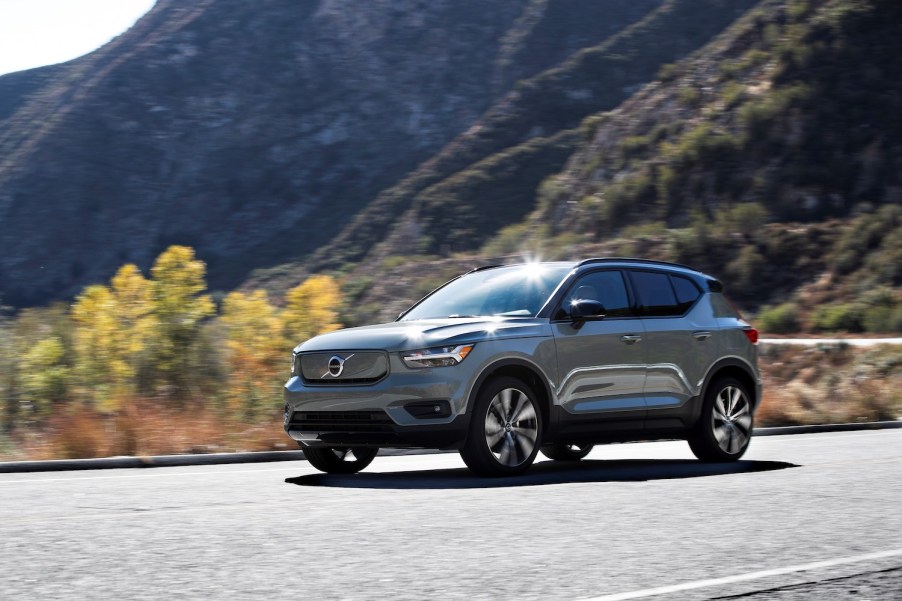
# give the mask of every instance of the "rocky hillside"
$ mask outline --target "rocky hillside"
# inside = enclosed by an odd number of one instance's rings
[[[365,3],[342,0],[197,1],[161,0],[135,27],[95,53],[63,65],[0,77],[0,295],[13,305],[38,304],[76,293],[84,284],[104,280],[125,260],[144,266],[168,244],[191,244],[209,264],[212,285],[224,288],[239,283],[250,269],[305,257],[332,238],[383,190],[388,189],[474,124],[481,115],[509,92],[511,86],[628,27],[662,4],[660,0],[569,1],[559,0],[381,0]]]
[[[809,221],[848,216],[861,204],[902,204],[902,118],[898,110],[902,97],[898,56],[902,50],[902,4],[889,0],[864,2],[812,0],[763,3],[697,56],[661,71],[659,79],[614,111],[586,124],[590,138],[578,149],[556,182],[557,191],[546,196],[537,221],[554,222],[552,232],[573,231],[594,235],[639,222],[657,220],[671,226],[689,225],[695,211],[712,220],[719,211],[744,203],[760,203],[770,221]]]
[[[660,68],[653,80],[612,111],[603,111],[585,118],[579,128],[530,141],[475,164],[419,193],[405,216],[365,263],[380,262],[402,282],[410,276],[392,255],[408,257],[417,244],[424,257],[468,250],[501,228],[480,251],[453,260],[474,265],[529,252],[551,258],[602,255],[635,255],[689,263],[727,280],[731,296],[747,310],[759,313],[768,331],[901,331],[902,327],[902,124],[897,110],[902,98],[897,57],[902,51],[902,4],[888,0],[825,0],[795,1],[765,0],[686,59]],[[543,180],[532,162],[538,148],[555,149],[570,144],[559,153],[569,155],[561,169]],[[400,288],[380,297],[379,289],[392,286],[380,281],[356,303],[365,322],[377,308],[401,293]],[[528,206],[536,209],[520,222],[516,216]],[[415,272],[434,273],[431,267],[419,266]]]
[[[398,184],[386,190],[349,225],[333,243],[320,250],[307,265],[314,270],[339,267],[343,262],[377,259],[393,253],[442,253],[472,250],[503,226],[522,219],[534,206],[536,188],[543,178],[559,171],[576,146],[579,134],[574,130],[586,116],[615,107],[653,78],[662,65],[679,59],[705,44],[755,4],[756,0],[667,0],[640,20],[619,32],[579,50],[552,68],[520,81],[470,128]],[[567,14],[572,3],[561,1],[549,5]]]
[[[0,77],[0,293],[5,301],[27,306],[73,295],[86,283],[106,280],[126,260],[144,267],[168,243],[190,244],[208,262],[212,287],[264,286],[278,295],[311,273],[327,271],[343,277],[350,323],[382,318],[454,269],[538,250],[546,258],[625,253],[692,263],[728,281],[735,300],[786,329],[889,331],[902,328],[902,123],[898,110],[902,97],[897,56],[902,55],[902,6],[894,0],[549,0],[436,1],[269,0],[251,4],[231,0],[185,3],[162,0],[134,28],[100,50],[71,63]]]

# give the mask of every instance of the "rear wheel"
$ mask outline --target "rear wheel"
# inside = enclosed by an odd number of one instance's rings
[[[488,381],[477,394],[471,416],[467,440],[460,453],[467,466],[475,473],[486,476],[509,476],[523,473],[533,463],[538,452],[541,433],[541,416],[536,396],[532,389],[519,379],[511,377],[500,377]]]
[[[337,474],[349,474],[358,472],[368,466],[376,456],[379,448],[357,447],[313,448],[308,447],[303,449],[305,456],[311,465],[322,472]]]
[[[594,446],[591,444],[570,444],[554,443],[556,444],[545,445],[541,447],[541,452],[550,459],[557,461],[578,461],[584,458],[590,453]]]
[[[708,462],[726,462],[738,460],[747,450],[752,435],[753,419],[751,396],[745,384],[734,378],[727,377],[716,380],[710,385],[703,404],[700,418],[688,438],[690,448],[698,459]]]

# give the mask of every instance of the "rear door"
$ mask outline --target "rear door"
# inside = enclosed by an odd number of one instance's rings
[[[690,278],[679,274],[652,270],[630,269],[629,276],[633,291],[637,298],[637,310],[644,324],[646,340],[647,366],[644,394],[648,410],[646,428],[680,428],[691,423],[691,407],[687,405],[688,401],[699,394],[706,371],[718,354],[714,323],[706,304],[698,302],[703,293]]]
[[[644,334],[641,320],[634,315],[623,272],[619,270],[598,270],[581,275],[570,287],[552,320],[552,326],[557,350],[558,372],[561,379],[557,386],[557,393],[564,411],[562,419],[580,422],[592,430],[617,429],[641,429],[645,414],[644,386],[646,366]],[[569,318],[565,309],[571,300],[599,300],[605,307],[605,319],[574,324]]]

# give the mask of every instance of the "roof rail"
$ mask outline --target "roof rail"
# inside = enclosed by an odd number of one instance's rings
[[[465,273],[467,274],[500,267],[506,266],[502,264],[491,264],[489,265],[485,265],[476,267]]]
[[[697,272],[698,270],[689,266],[682,264],[670,262],[639,258],[619,257],[602,257],[598,258],[591,258],[580,261],[577,266],[578,267],[589,264],[612,262],[626,262],[658,265],[669,266],[682,268]]]

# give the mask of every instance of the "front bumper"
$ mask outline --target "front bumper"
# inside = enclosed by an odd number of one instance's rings
[[[293,421],[286,424],[285,429],[289,436],[305,447],[346,447],[413,448],[446,449],[460,449],[465,441],[468,422],[465,415],[460,415],[445,424],[402,426],[392,423],[378,423],[361,432],[359,424],[354,424],[344,427],[334,424],[327,429],[318,428],[315,424]]]
[[[284,390],[285,409],[284,428],[288,435],[303,446],[360,446],[459,449],[465,441],[467,429],[466,402],[468,392],[467,371],[454,367],[418,370],[408,369],[393,361],[391,372],[385,379],[370,385],[310,385],[300,377],[292,377],[286,384]],[[411,403],[425,403],[441,404],[440,417],[416,417],[408,408]]]

